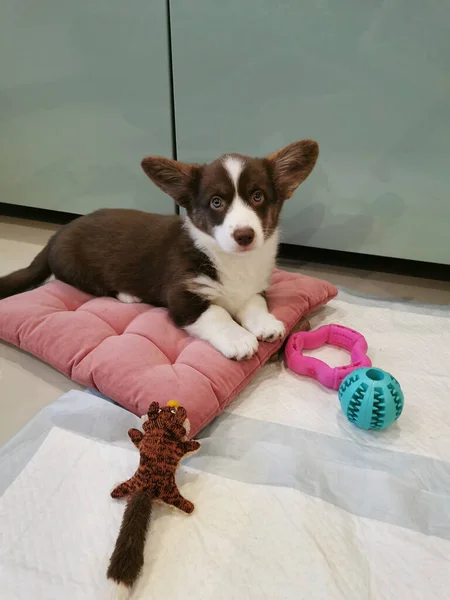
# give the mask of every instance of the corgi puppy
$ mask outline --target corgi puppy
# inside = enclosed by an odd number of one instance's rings
[[[186,216],[165,216],[127,209],[102,209],[77,219],[58,230],[28,267],[0,278],[0,299],[39,286],[51,275],[89,294],[115,297],[124,302],[143,302],[167,308],[175,325],[210,344],[228,358],[238,360],[249,359],[258,350],[258,341],[273,341],[285,335],[284,325],[269,313],[264,294],[269,285],[276,258],[279,235],[279,216],[284,203],[311,172],[318,158],[318,144],[311,140],[303,140],[291,144],[263,158],[253,158],[237,154],[227,154],[208,164],[189,164],[162,157],[147,157],[142,160],[142,168],[151,180],[185,209]]]

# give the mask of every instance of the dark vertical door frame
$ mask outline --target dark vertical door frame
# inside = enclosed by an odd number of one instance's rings
[[[171,125],[171,136],[172,158],[177,161],[177,147],[176,124],[175,99],[174,86],[173,57],[172,33],[171,16],[171,11],[170,0],[166,0],[167,30],[167,35],[168,43],[167,47],[168,53],[168,62],[169,84],[170,105]],[[180,215],[180,210],[178,205],[174,202],[175,213]]]

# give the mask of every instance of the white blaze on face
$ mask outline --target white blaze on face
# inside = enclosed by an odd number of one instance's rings
[[[264,242],[264,235],[262,225],[259,217],[255,211],[243,201],[238,192],[238,185],[239,179],[245,165],[245,161],[237,157],[226,157],[223,162],[225,168],[230,177],[234,187],[235,194],[232,202],[221,225],[215,227],[213,231],[214,237],[224,252],[240,252],[244,249],[238,245],[233,236],[235,231],[242,228],[250,228],[254,230],[255,234],[254,242],[246,250],[254,249],[262,246]]]

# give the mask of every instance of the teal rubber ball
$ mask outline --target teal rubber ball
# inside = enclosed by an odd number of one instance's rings
[[[387,428],[399,418],[402,412],[404,404],[404,397],[399,383],[392,375],[385,371],[377,368],[359,368],[354,371],[343,380],[338,391],[338,395],[342,410],[350,422],[361,429],[370,430],[379,430]]]

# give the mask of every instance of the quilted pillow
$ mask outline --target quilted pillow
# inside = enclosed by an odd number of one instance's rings
[[[138,415],[144,414],[153,399],[163,403],[174,398],[188,409],[193,436],[225,408],[245,386],[282,342],[260,344],[258,354],[248,361],[238,363],[227,359],[205,342],[190,337],[172,324],[166,309],[153,307],[143,304],[124,304],[113,298],[95,298],[59,281],[53,281],[39,288],[0,301],[0,338],[35,355],[80,384],[94,388]],[[285,324],[288,332],[304,314],[308,314],[334,297],[338,291],[330,284],[317,279],[276,270],[268,294],[268,301],[271,312]]]

